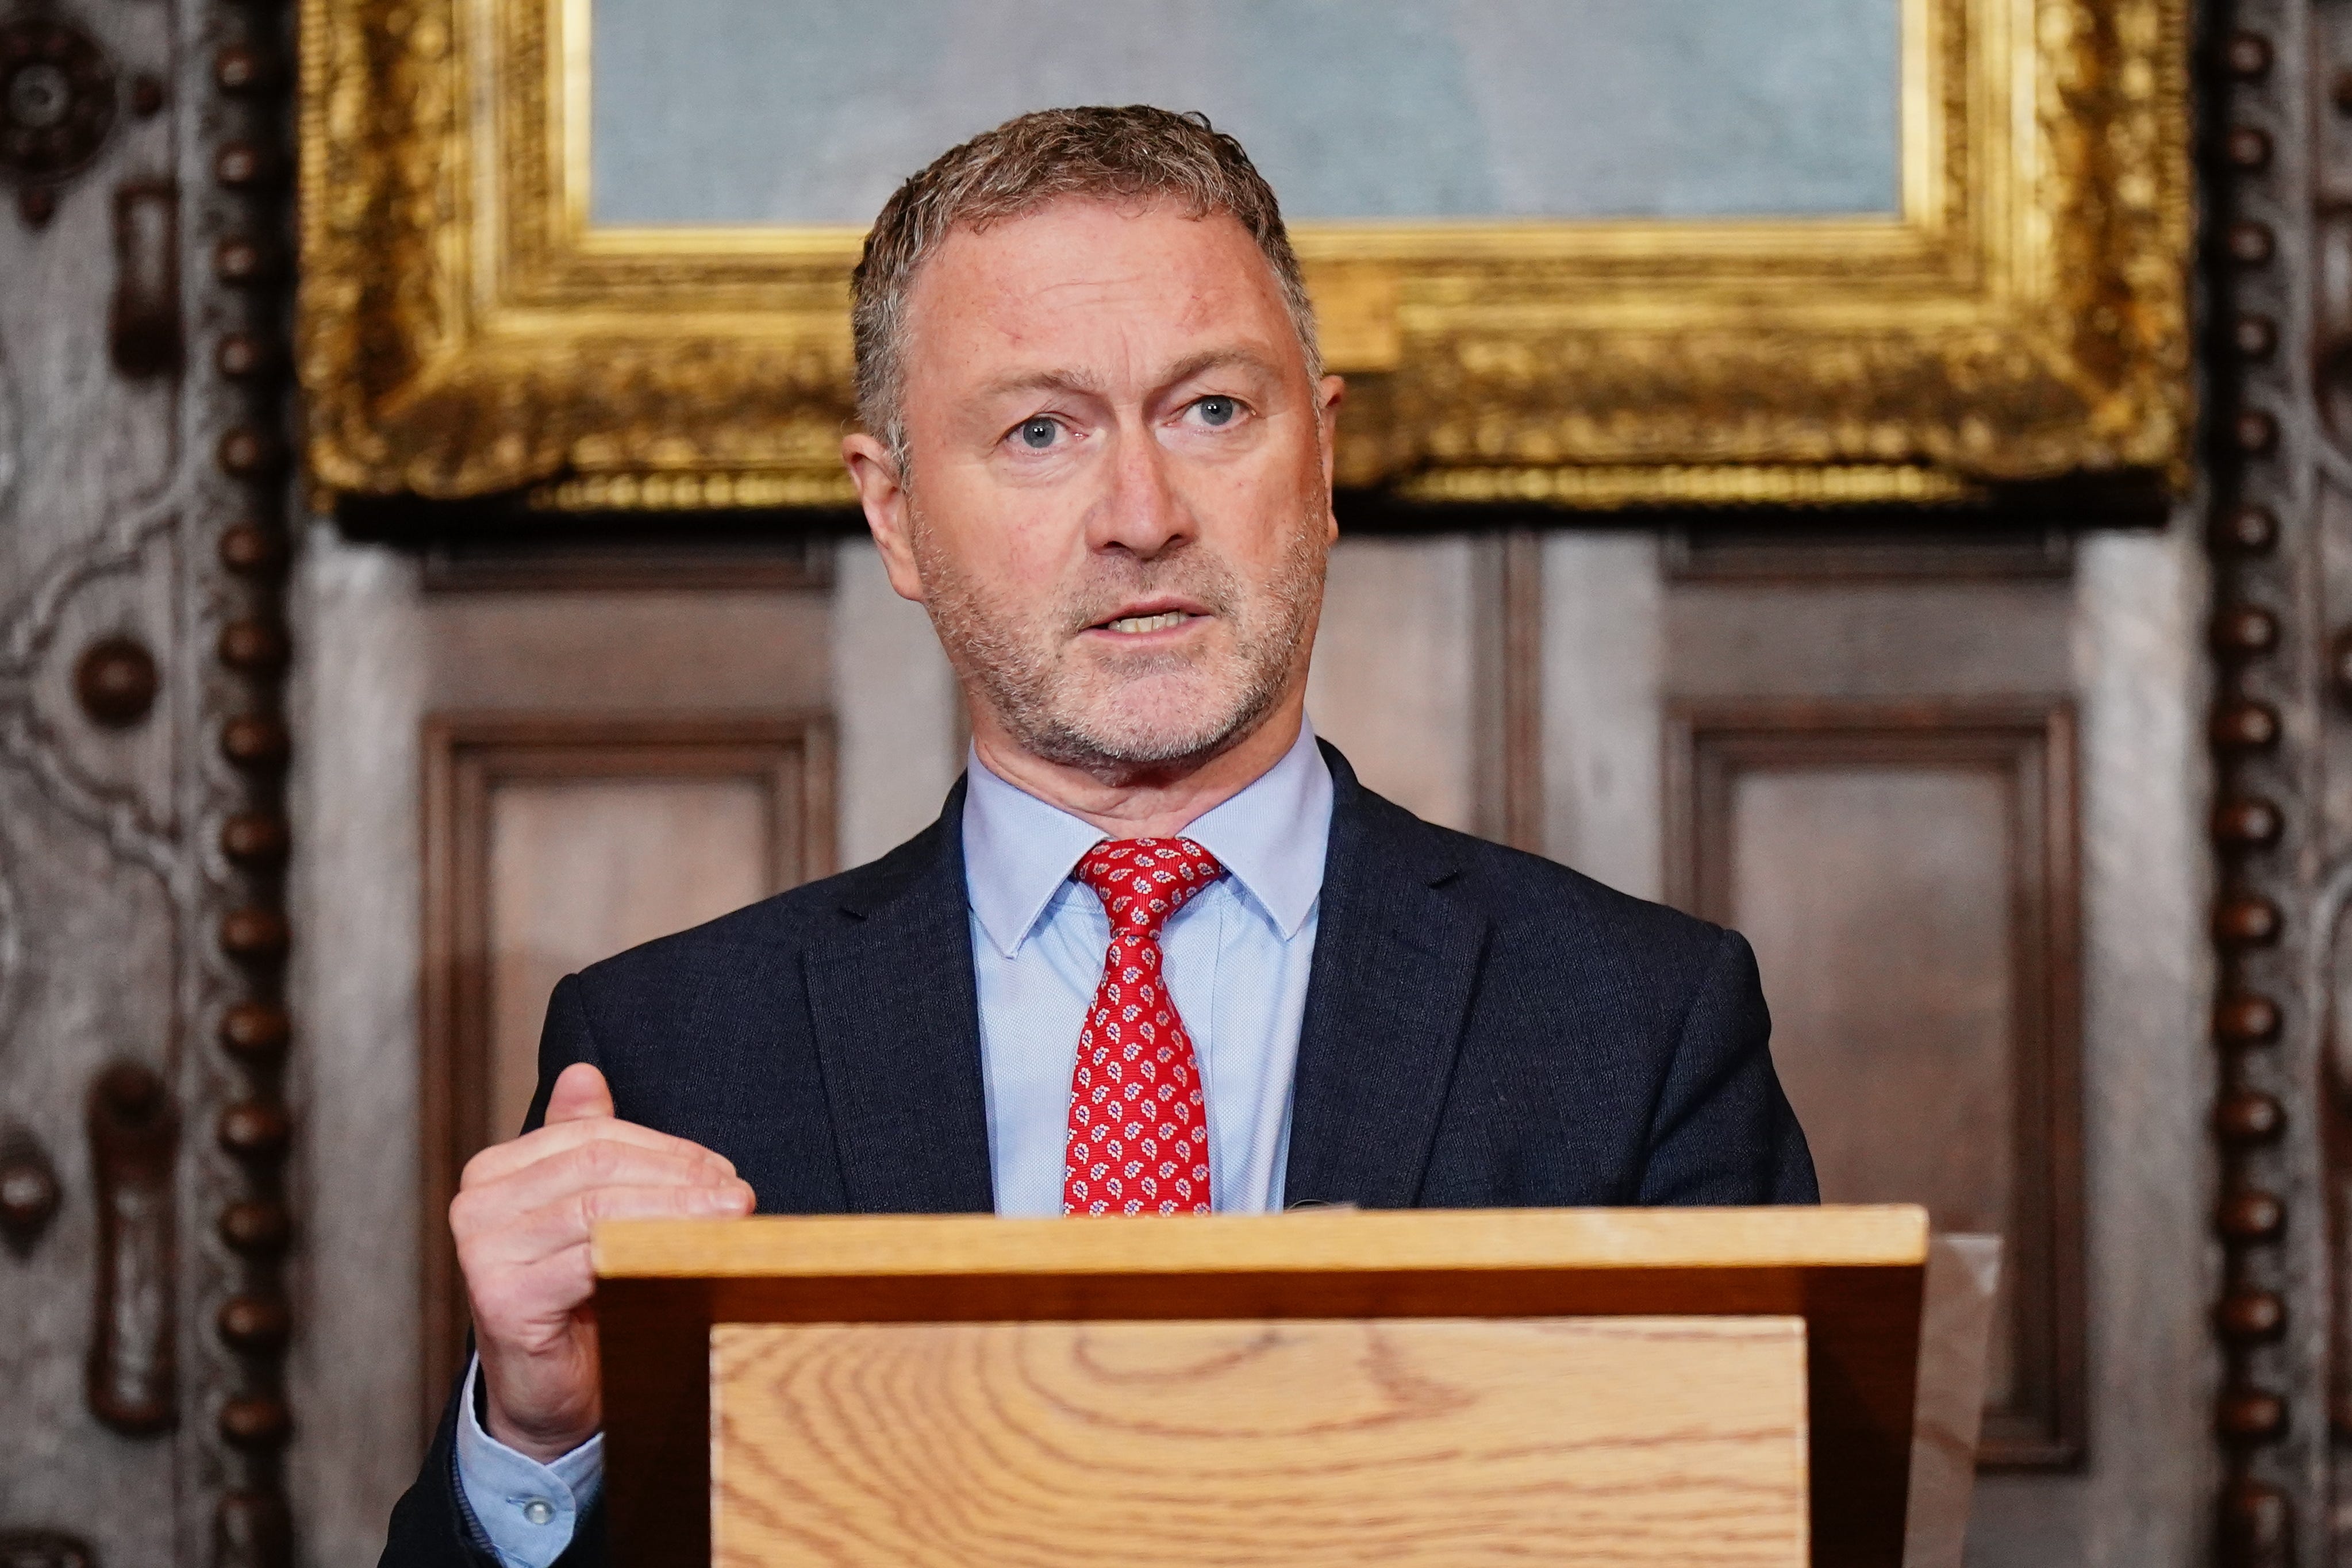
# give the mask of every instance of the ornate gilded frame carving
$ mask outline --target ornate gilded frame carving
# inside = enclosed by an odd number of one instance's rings
[[[2090,473],[2179,474],[2191,421],[2185,272],[2191,233],[2187,0],[1904,0],[1901,214],[1885,217],[1748,220],[1299,224],[1334,365],[1355,380],[1340,455],[1346,480],[1431,500],[1515,500],[1572,506],[1754,500],[1871,501],[1956,499],[1991,484]],[[854,228],[618,229],[587,224],[588,0],[302,0],[300,359],[313,477],[329,491],[456,497],[528,489],[539,505],[602,509],[824,503],[847,499],[835,448],[850,412],[845,279],[861,236]]]

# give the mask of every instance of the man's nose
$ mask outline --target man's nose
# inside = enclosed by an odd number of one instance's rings
[[[1090,513],[1087,543],[1091,550],[1119,548],[1148,560],[1193,535],[1196,526],[1173,481],[1170,455],[1145,429],[1121,428],[1114,439],[1108,476],[1108,489]]]

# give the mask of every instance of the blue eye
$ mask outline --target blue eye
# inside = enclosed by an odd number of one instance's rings
[[[1017,433],[1022,445],[1032,450],[1042,450],[1053,446],[1059,433],[1059,426],[1053,420],[1042,416],[1024,421]]]
[[[1203,422],[1212,426],[1222,426],[1230,423],[1238,412],[1237,405],[1233,398],[1222,395],[1212,395],[1202,399],[1195,405]]]

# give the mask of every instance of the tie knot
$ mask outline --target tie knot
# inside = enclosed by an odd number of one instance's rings
[[[1205,848],[1192,840],[1177,837],[1110,840],[1096,845],[1078,864],[1075,876],[1098,894],[1115,931],[1126,934],[1153,936],[1174,911],[1223,874],[1223,868]]]

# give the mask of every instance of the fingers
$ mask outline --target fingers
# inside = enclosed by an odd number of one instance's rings
[[[550,1126],[594,1118],[614,1118],[615,1111],[609,1086],[600,1069],[589,1063],[576,1062],[562,1069],[551,1089],[543,1122]]]
[[[465,1191],[502,1179],[525,1167],[590,1142],[614,1142],[705,1162],[728,1176],[735,1173],[731,1162],[700,1145],[608,1116],[545,1126],[529,1134],[483,1150],[467,1163],[459,1184]]]
[[[597,1222],[608,1220],[666,1218],[737,1217],[751,1213],[754,1198],[750,1185],[735,1179],[724,1187],[607,1186],[583,1193],[537,1212],[565,1215],[580,1235],[586,1235]]]
[[[565,1268],[539,1279],[541,1268],[587,1242],[595,1222],[618,1219],[736,1217],[751,1213],[753,1202],[751,1187],[736,1180],[727,1186],[608,1185],[566,1194],[534,1208],[516,1214],[506,1223],[466,1235],[460,1241],[461,1265],[470,1288],[478,1297],[496,1288],[502,1295],[518,1289],[528,1300],[512,1303],[534,1318],[567,1311],[587,1299],[593,1280],[576,1268]]]
[[[493,1181],[466,1187],[450,1205],[452,1230],[462,1235],[500,1225],[519,1215],[573,1195],[604,1187],[703,1187],[723,1192],[750,1189],[721,1163],[691,1145],[676,1148],[653,1147],[605,1137],[583,1142],[551,1154]]]

